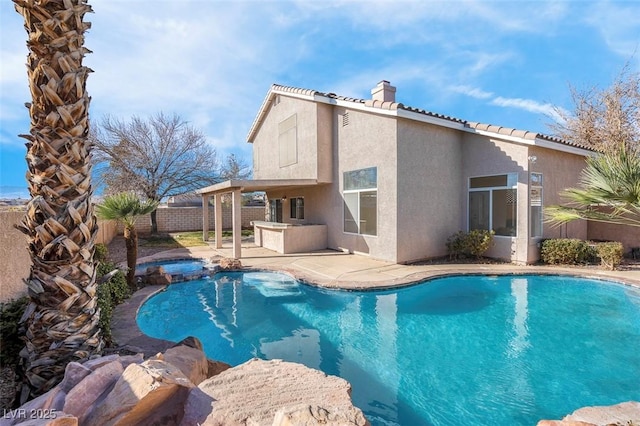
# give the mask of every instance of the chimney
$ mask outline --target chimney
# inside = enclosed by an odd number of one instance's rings
[[[385,80],[381,80],[374,89],[371,90],[372,98],[374,101],[391,102],[395,102],[395,97],[396,87],[390,85],[390,82]]]

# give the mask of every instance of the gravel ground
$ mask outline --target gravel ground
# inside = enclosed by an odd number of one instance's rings
[[[13,369],[9,367],[5,367],[0,370],[0,409],[8,411],[9,409],[13,408],[13,403],[15,396],[16,376]]]
[[[126,249],[124,237],[120,236],[116,236],[108,245],[108,255],[109,259],[117,263],[126,262]],[[139,237],[138,258],[149,256],[159,252],[165,251],[170,249],[164,247],[141,247],[140,242],[144,239]]]

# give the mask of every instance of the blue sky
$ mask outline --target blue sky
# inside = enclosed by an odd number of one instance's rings
[[[159,112],[176,113],[206,134],[222,158],[232,152],[251,163],[251,145],[245,141],[252,122],[272,82],[360,98],[370,98],[370,90],[383,78],[397,87],[397,100],[407,105],[468,120],[546,133],[555,107],[571,109],[569,84],[579,89],[608,86],[628,61],[632,72],[640,72],[640,2],[636,1],[328,1],[279,1],[91,0],[95,14],[86,15],[92,26],[84,45],[93,51],[83,62],[94,70],[86,84],[92,100],[90,114],[95,123],[106,114],[125,119],[134,115],[145,117]],[[27,52],[22,17],[14,11],[12,1],[0,1],[0,185],[26,186],[25,146],[17,134],[29,132],[29,118],[24,103],[30,101],[25,64]]]

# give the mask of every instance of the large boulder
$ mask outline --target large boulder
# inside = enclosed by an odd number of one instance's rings
[[[190,391],[194,386],[184,374],[176,367],[164,361],[151,359],[139,364],[130,364],[124,371],[110,392],[100,404],[96,406],[86,420],[86,424],[117,425],[177,424],[181,421],[183,405]]]
[[[142,282],[147,285],[168,285],[172,283],[172,276],[166,272],[162,266],[151,266],[147,268],[145,273],[142,277]]]
[[[63,381],[47,393],[24,405],[14,413],[49,412],[50,418],[33,419],[17,415],[0,418],[0,426],[18,424],[26,426],[127,425],[269,425],[277,426],[312,425],[369,425],[361,411],[351,404],[349,383],[344,380],[301,365],[277,360],[271,361],[253,360],[234,368],[224,363],[207,359],[197,338],[187,338],[175,346],[145,361],[140,354],[123,356],[116,354],[90,360],[82,364],[73,362],[67,365]]]
[[[242,265],[240,260],[239,259],[231,258],[221,258],[219,261],[219,268],[223,271],[233,271],[242,269]]]
[[[543,420],[538,423],[538,426],[595,426],[618,425],[640,425],[640,402],[630,401],[610,406],[601,406],[583,407],[566,416],[561,420]]]
[[[321,424],[321,419],[337,419],[331,424],[358,425],[369,425],[362,412],[353,406],[350,395],[351,387],[347,381],[335,376],[329,376],[321,372],[299,364],[277,360],[268,361],[253,359],[239,366],[227,370],[203,382],[190,394],[182,424],[187,425],[271,425],[281,409],[277,425],[286,425],[288,421],[297,421],[306,409],[309,415],[304,418],[311,420],[316,413],[318,422],[305,424]]]

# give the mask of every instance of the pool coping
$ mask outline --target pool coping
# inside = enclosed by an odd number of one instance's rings
[[[522,266],[510,264],[440,264],[418,265],[416,272],[400,274],[396,278],[382,273],[387,268],[416,268],[415,266],[390,264],[384,262],[374,263],[374,268],[357,269],[359,261],[363,261],[362,256],[350,254],[346,257],[340,256],[340,262],[352,260],[354,270],[332,277],[309,268],[302,269],[296,262],[297,257],[291,257],[289,262],[281,262],[281,257],[277,255],[278,263],[256,262],[257,258],[240,260],[248,264],[237,271],[268,271],[285,273],[307,285],[336,290],[357,291],[379,291],[406,287],[444,277],[457,276],[489,275],[496,276],[539,275],[569,276],[613,282],[640,288],[640,271],[625,274],[626,271],[612,271],[580,267],[546,266]],[[114,309],[111,325],[112,340],[116,346],[143,353],[146,358],[165,350],[176,343],[145,335],[139,328],[136,320],[139,309],[149,298],[169,287],[164,285],[145,287],[137,291],[128,299]],[[198,259],[212,260],[207,256],[212,254],[210,250],[199,250],[195,252],[171,250],[139,259],[138,264],[155,261],[172,260]],[[361,278],[371,276],[372,280],[340,279],[349,276],[354,273]]]

